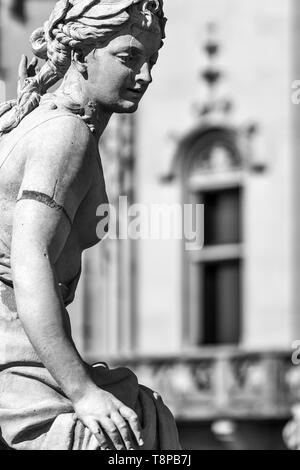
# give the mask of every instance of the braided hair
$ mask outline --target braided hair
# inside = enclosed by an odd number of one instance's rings
[[[56,3],[48,21],[44,25],[33,32],[30,39],[33,52],[35,56],[46,61],[39,72],[34,77],[26,78],[18,94],[17,99],[3,103],[0,107],[0,136],[11,131],[19,125],[23,118],[38,107],[42,96],[66,74],[72,62],[73,54],[77,52],[87,54],[97,47],[105,44],[117,34],[129,21],[146,29],[158,31],[164,40],[164,33],[166,20],[163,11],[162,0],[61,0]]]

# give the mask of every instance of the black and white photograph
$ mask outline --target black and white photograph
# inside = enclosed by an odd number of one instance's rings
[[[107,463],[145,468],[149,464],[191,466],[195,451],[300,450],[300,0],[0,0],[0,451],[45,451],[108,450]]]

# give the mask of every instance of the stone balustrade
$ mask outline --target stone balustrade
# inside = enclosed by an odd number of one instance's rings
[[[137,374],[139,381],[161,394],[177,419],[198,420],[233,419],[285,419],[289,417],[292,404],[300,403],[300,366],[293,365],[290,352],[258,351],[243,351],[236,349],[214,349],[192,354],[186,354],[179,357],[136,357],[107,360],[111,365],[125,365],[129,367]]]

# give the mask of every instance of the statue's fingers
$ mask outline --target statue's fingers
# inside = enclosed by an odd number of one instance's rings
[[[109,438],[113,445],[116,450],[126,450],[125,444],[123,441],[115,424],[110,418],[106,417],[102,417],[101,422],[101,427],[105,433]]]
[[[94,434],[95,437],[99,443],[101,451],[102,450],[113,450],[114,448],[110,442],[110,441],[104,434],[100,428],[99,431],[99,432]]]
[[[115,412],[111,414],[111,419],[114,423],[118,429],[119,433],[122,438],[127,450],[133,450],[135,449],[135,445],[133,441],[133,437],[130,432],[129,426],[128,424],[120,414],[116,412]]]
[[[38,59],[34,57],[30,62],[28,66],[27,71],[28,77],[32,77],[36,75],[37,71]]]
[[[10,100],[12,101],[4,102],[4,103],[0,105],[0,117],[13,108],[17,103],[17,101],[15,100]]]
[[[38,63],[38,59],[37,57],[33,57],[30,62],[28,67],[32,66],[35,67],[36,67],[37,63]]]
[[[17,88],[18,94],[19,95],[24,85],[24,83],[27,77],[28,77],[27,68],[27,57],[24,55],[22,55],[18,70],[18,84]]]
[[[137,414],[131,409],[123,404],[119,407],[119,413],[127,420],[139,446],[143,446],[144,442],[142,436],[142,431],[138,418]]]
[[[100,446],[101,450],[112,450],[113,448],[110,444],[109,440],[106,437],[102,430],[100,425],[95,419],[91,418],[87,418],[84,424],[96,438]]]
[[[22,55],[18,70],[18,77],[20,81],[24,81],[28,76],[27,71],[27,67],[28,61],[27,56],[23,55]]]

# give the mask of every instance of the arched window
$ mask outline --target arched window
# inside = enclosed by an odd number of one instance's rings
[[[220,128],[216,129],[201,130],[188,136],[179,148],[183,202],[193,204],[204,204],[204,245],[202,249],[194,251],[183,251],[183,302],[184,324],[184,343],[189,346],[236,344],[240,341],[242,317],[243,253],[243,178],[242,159],[236,144],[236,136],[234,131]]]

